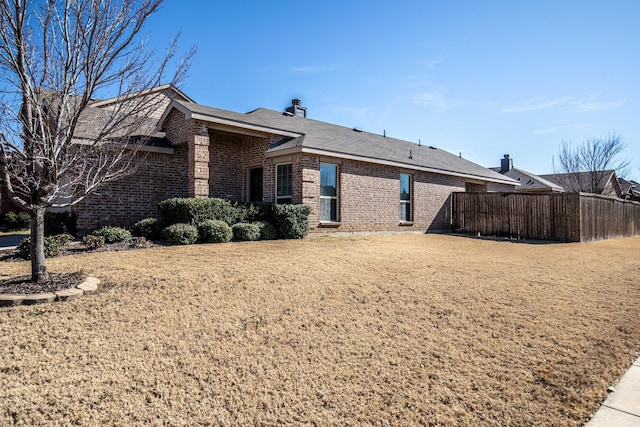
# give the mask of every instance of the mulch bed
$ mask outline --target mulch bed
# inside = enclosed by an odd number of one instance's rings
[[[31,275],[20,276],[0,281],[0,293],[15,294],[31,294],[55,292],[74,287],[81,284],[85,277],[82,273],[49,273],[49,279],[39,283],[35,283],[31,281]]]
[[[40,283],[35,283],[31,281],[31,275],[26,275],[0,280],[0,294],[32,294],[54,292],[75,287],[84,281],[85,276],[80,273],[49,273],[49,279]],[[58,256],[63,256],[84,253],[117,251],[138,249],[148,247],[158,246],[158,244],[147,241],[142,242],[138,239],[133,239],[132,241],[107,244],[99,248],[93,249],[89,249],[84,245],[79,243],[67,245],[61,247]],[[17,255],[17,251],[13,250],[0,251],[0,261],[21,262],[26,261]]]
[[[131,241],[108,244],[98,248],[90,249],[82,243],[76,242],[62,246],[58,255],[56,256],[63,256],[83,253],[106,252],[139,249],[159,246],[163,246],[162,244],[145,240],[143,241],[139,238],[133,238]],[[16,250],[7,250],[0,250],[0,261],[11,262],[21,262],[25,260],[18,255]]]

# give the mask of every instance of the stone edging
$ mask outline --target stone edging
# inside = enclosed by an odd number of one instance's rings
[[[88,294],[96,292],[100,283],[99,279],[92,277],[87,277],[82,283],[74,287],[50,293],[24,294],[0,294],[0,307],[5,306],[31,305],[36,304],[49,302],[70,300],[81,296],[86,293]]]

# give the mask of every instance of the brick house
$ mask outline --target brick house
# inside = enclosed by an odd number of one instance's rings
[[[134,174],[103,188],[75,207],[79,229],[90,230],[106,224],[128,226],[143,218],[157,216],[157,203],[170,197],[216,197],[239,201],[258,201],[282,203],[304,203],[311,207],[310,224],[311,232],[400,231],[424,231],[448,229],[450,225],[450,194],[455,191],[513,191],[518,182],[491,170],[437,148],[417,144],[307,118],[307,109],[297,99],[283,112],[260,108],[245,114],[199,105],[172,88],[166,88],[167,106],[159,117],[155,143],[147,147],[144,160]]]

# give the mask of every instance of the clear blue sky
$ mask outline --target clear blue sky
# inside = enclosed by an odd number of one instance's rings
[[[162,9],[148,24],[153,44],[163,44],[181,30],[181,46],[197,45],[198,51],[187,80],[182,89],[198,103],[243,113],[259,107],[283,110],[293,98],[301,98],[310,118],[365,130],[438,147],[488,167],[497,166],[503,154],[510,153],[515,166],[539,174],[552,172],[552,159],[562,141],[582,142],[587,136],[598,137],[614,131],[623,136],[628,146],[626,153],[632,162],[632,178],[640,176],[640,0],[566,1],[439,1],[417,0],[389,1],[368,0],[278,1],[203,1],[167,0]]]

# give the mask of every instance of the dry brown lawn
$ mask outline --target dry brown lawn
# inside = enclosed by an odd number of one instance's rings
[[[605,399],[606,391],[630,366],[640,346],[640,237],[585,244],[529,244],[439,235],[399,235],[200,245],[78,255],[50,259],[51,271],[87,271],[107,284],[98,293],[67,302],[0,309],[0,425],[132,425],[440,425],[541,426],[582,425]],[[28,273],[27,262],[2,262],[0,277]]]

